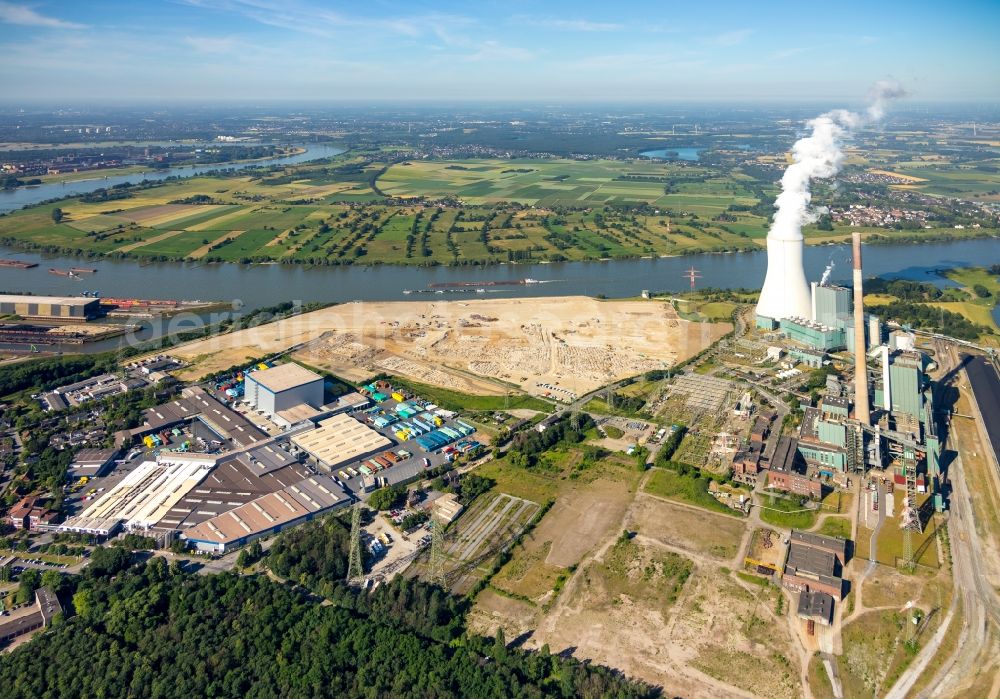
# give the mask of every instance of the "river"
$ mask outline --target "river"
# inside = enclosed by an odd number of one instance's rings
[[[302,146],[307,149],[303,152],[295,155],[238,163],[223,163],[197,166],[193,165],[124,175],[102,176],[98,170],[93,173],[93,178],[68,182],[56,182],[10,190],[0,190],[0,213],[6,213],[47,200],[84,194],[100,188],[109,188],[119,184],[130,183],[137,183],[143,180],[158,181],[174,176],[189,177],[223,169],[236,170],[262,166],[294,164],[336,155],[342,153],[344,149],[324,144],[311,144]]]
[[[690,286],[683,273],[692,266],[700,272],[698,287],[760,288],[766,269],[766,252],[707,254],[648,259],[457,267],[360,266],[312,267],[271,264],[255,265],[183,263],[179,262],[141,263],[134,260],[84,259],[0,250],[0,256],[40,263],[38,267],[27,270],[0,268],[0,291],[56,295],[80,295],[84,289],[110,296],[238,301],[252,309],[287,300],[315,301],[388,300],[477,297],[474,286],[469,293],[404,294],[404,290],[425,290],[433,283],[468,281],[511,281],[530,278],[543,283],[511,286],[482,287],[488,295],[510,297],[573,295],[620,297],[638,296],[644,289],[655,291],[682,291]],[[939,282],[935,269],[1000,263],[1000,242],[995,239],[969,239],[940,243],[865,246],[865,274]],[[807,278],[818,280],[827,264],[834,262],[832,279],[850,280],[850,245],[806,246],[804,258]],[[64,268],[81,265],[99,270],[78,280],[47,273],[49,267]]]
[[[354,300],[412,300],[579,295],[615,298],[638,296],[643,291],[682,291],[690,285],[683,272],[692,266],[700,272],[698,287],[760,288],[766,269],[766,252],[691,255],[680,257],[564,263],[450,267],[369,266],[309,267],[273,264],[255,265],[183,263],[141,263],[134,260],[84,259],[19,252],[0,248],[0,256],[40,263],[38,267],[27,270],[0,267],[0,291],[55,295],[80,295],[84,290],[100,292],[102,296],[223,300],[240,309],[254,309],[286,301],[344,302]],[[981,266],[1000,262],[1000,242],[995,239],[969,239],[938,243],[865,246],[865,276],[888,276],[946,284],[934,271],[950,267]],[[819,279],[827,264],[834,263],[832,280],[850,279],[850,246],[806,246],[804,257],[807,279]],[[539,283],[482,287],[481,295],[473,285],[462,293],[428,293],[429,285],[450,282],[514,281],[531,278]],[[306,153],[270,161],[275,164],[297,162],[334,155],[342,149],[311,145]],[[82,264],[99,271],[76,280],[47,273],[49,267],[65,268]],[[191,175],[218,168],[204,167],[185,169]],[[111,180],[103,180],[79,185],[104,186]],[[107,343],[93,343],[88,349],[106,348]]]

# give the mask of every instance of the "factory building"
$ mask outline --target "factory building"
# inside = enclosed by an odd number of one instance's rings
[[[847,339],[844,329],[829,326],[803,318],[793,317],[781,321],[781,329],[789,340],[803,344],[814,349],[826,351],[837,351],[847,347]]]
[[[78,479],[82,477],[92,478],[105,475],[110,469],[120,452],[118,449],[90,449],[83,449],[76,453],[67,473],[67,477],[72,480]]]
[[[771,458],[767,478],[766,488],[818,499],[822,498],[823,488],[821,481],[810,477],[805,474],[801,456],[798,449],[798,440],[790,437],[781,437]]]
[[[247,448],[268,439],[268,435],[242,415],[232,410],[212,397],[202,387],[189,387],[184,390],[180,399],[144,410],[144,425],[124,432],[125,442],[130,443],[132,439],[153,434],[198,420],[222,440],[228,440],[236,447]]]
[[[221,554],[261,538],[313,519],[338,507],[349,503],[350,499],[331,477],[326,475],[313,475],[281,490],[267,494],[248,503],[205,521],[183,532],[181,537],[192,544],[197,550]]]
[[[824,592],[801,591],[797,606],[797,616],[802,619],[819,623],[828,627],[832,624],[835,601],[832,596]]]
[[[129,473],[117,484],[80,514],[69,519],[60,526],[60,530],[102,536],[108,536],[122,526],[129,530],[147,530],[164,518],[175,504],[203,480],[215,466],[216,458],[208,455],[190,455],[183,457],[170,453],[163,453],[154,461],[146,461]]]
[[[0,315],[17,315],[27,319],[64,320],[73,320],[84,321],[100,315],[100,300],[92,298],[21,295],[5,295],[0,295]]]
[[[846,540],[792,530],[782,578],[782,583],[786,588],[802,592],[812,593],[819,592],[830,595],[836,600],[841,600],[843,595],[843,581],[841,574],[846,558]]]
[[[814,283],[812,287],[813,297],[813,308],[812,321],[831,327],[843,327],[850,322],[851,310],[851,290],[845,287],[833,285],[819,285]]]
[[[343,464],[367,457],[385,449],[393,443],[389,439],[344,412],[321,421],[316,429],[292,436],[291,441],[297,447],[308,453],[321,467],[332,470]]]
[[[245,377],[245,400],[251,407],[272,417],[301,404],[316,408],[323,406],[324,388],[324,380],[320,375],[294,363],[288,363],[271,368],[249,373]]]
[[[892,411],[906,414],[916,418],[922,417],[923,364],[920,355],[914,351],[890,356],[889,372],[890,386],[889,394],[891,398],[890,403]]]
[[[158,529],[186,530],[229,511],[309,477],[310,472],[284,445],[272,442],[261,445],[240,453],[221,456],[216,466],[205,479],[174,503],[168,512],[157,524]]]

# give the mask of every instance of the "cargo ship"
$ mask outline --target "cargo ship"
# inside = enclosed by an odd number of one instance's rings
[[[49,268],[48,273],[60,276],[64,276],[74,278],[78,278],[78,275],[74,271],[70,270],[62,270],[54,268]]]
[[[95,268],[70,267],[71,272],[79,274],[95,274],[98,270]]]
[[[21,260],[4,259],[0,259],[0,267],[8,267],[22,269],[30,269],[38,266],[38,263],[19,261]]]
[[[445,282],[432,283],[428,285],[431,289],[448,288],[477,287],[500,286],[514,286],[536,284],[541,283],[537,280],[529,278],[524,279],[510,280],[467,281]]]

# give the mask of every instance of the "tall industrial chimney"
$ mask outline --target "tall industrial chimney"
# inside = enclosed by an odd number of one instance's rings
[[[864,315],[861,245],[861,232],[853,232],[853,241],[854,330],[855,378],[855,416],[861,422],[867,425],[871,423],[869,400],[867,371],[866,366],[866,349]]]

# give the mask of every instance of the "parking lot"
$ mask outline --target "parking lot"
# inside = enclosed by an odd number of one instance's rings
[[[399,436],[401,425],[406,424],[414,425],[414,420],[399,417],[397,409],[401,402],[391,398],[382,401],[370,408],[353,412],[352,416],[392,441],[394,446],[389,449],[398,460],[371,475],[390,485],[411,480],[426,471],[442,465],[449,461],[455,451],[455,446],[467,441],[476,441],[476,432],[438,448],[428,450],[420,443],[430,434],[444,428],[468,430],[461,427],[461,417],[444,411],[437,414],[441,424],[428,424],[431,429],[401,440]],[[359,466],[370,461],[372,457],[333,468],[333,475],[344,483],[347,488],[360,495],[364,494],[363,480],[365,475]],[[426,414],[426,409],[437,407],[418,399],[412,398],[404,402]],[[395,418],[386,424],[381,424],[380,419]]]

